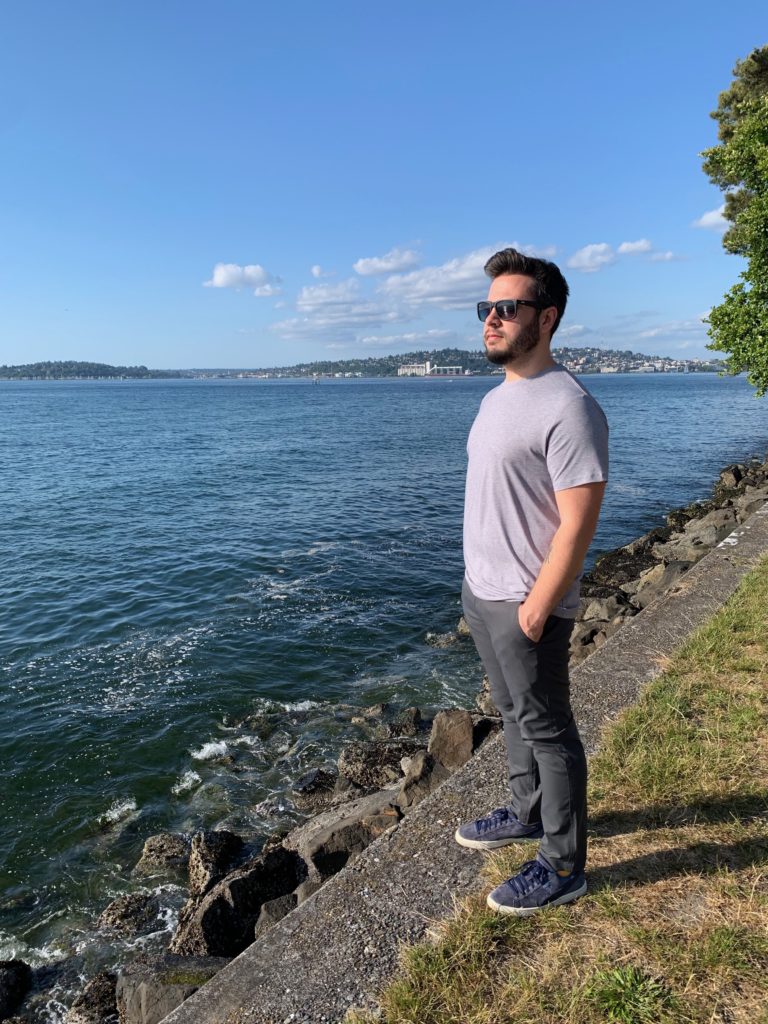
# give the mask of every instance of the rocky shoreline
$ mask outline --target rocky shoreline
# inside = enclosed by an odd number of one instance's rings
[[[353,859],[378,836],[395,826],[409,811],[466,762],[501,724],[484,684],[473,709],[446,709],[428,719],[419,708],[396,709],[380,704],[361,712],[361,723],[369,727],[371,739],[345,744],[335,769],[316,768],[297,781],[290,795],[297,809],[308,817],[302,824],[273,834],[262,843],[223,830],[198,832],[192,836],[164,832],[148,838],[133,874],[144,881],[186,878],[188,895],[167,953],[140,957],[115,973],[104,972],[89,980],[64,1019],[69,1024],[155,1024]],[[721,472],[711,499],[669,512],[665,525],[600,558],[583,580],[581,605],[571,642],[572,663],[581,662],[632,617],[671,588],[695,564],[768,499],[768,460],[729,466]],[[97,926],[123,935],[138,936],[155,928],[160,907],[151,891],[117,897],[100,915]],[[0,962],[0,1019],[25,1024],[33,1018],[11,1015],[27,1008],[28,993],[45,989],[44,974],[17,960]],[[454,633],[427,636],[428,641],[440,647],[467,642],[466,625],[460,622]]]

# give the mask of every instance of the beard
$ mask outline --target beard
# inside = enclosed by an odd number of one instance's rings
[[[534,349],[540,341],[540,331],[538,319],[524,329],[513,342],[508,342],[504,349],[496,348],[491,352],[485,344],[485,354],[488,361],[497,365],[507,365]]]

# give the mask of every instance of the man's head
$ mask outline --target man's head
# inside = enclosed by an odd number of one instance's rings
[[[507,248],[495,253],[485,264],[484,271],[489,278],[494,279],[506,275],[520,275],[531,279],[531,287],[528,296],[543,309],[552,306],[556,309],[557,315],[549,334],[553,336],[565,311],[569,292],[569,287],[559,268],[552,262],[539,258],[527,256],[512,248]],[[527,296],[508,296],[522,298]]]
[[[487,358],[495,364],[509,366],[538,347],[543,342],[541,353],[549,359],[549,342],[559,323],[565,308],[568,294],[568,286],[558,268],[548,261],[526,256],[511,248],[496,253],[485,265],[485,271],[492,279],[487,302],[478,305],[478,312],[484,324],[484,339]]]

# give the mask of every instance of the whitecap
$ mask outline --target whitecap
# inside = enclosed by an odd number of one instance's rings
[[[133,798],[125,798],[115,800],[107,811],[100,815],[98,819],[99,824],[104,825],[109,825],[114,824],[128,817],[137,810],[137,801]]]
[[[186,770],[172,787],[172,793],[176,796],[189,792],[202,782],[201,776],[193,770]]]
[[[206,761],[214,760],[225,756],[227,752],[227,745],[225,741],[210,741],[202,746],[199,750],[195,750],[191,751],[191,755],[195,760]]]
[[[283,709],[288,712],[295,711],[307,711],[320,706],[320,702],[309,700],[301,700],[303,701],[283,703]]]

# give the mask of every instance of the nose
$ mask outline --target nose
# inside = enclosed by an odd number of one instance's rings
[[[492,323],[496,324],[501,322],[496,310],[496,306],[493,306],[490,311],[485,321],[486,324]]]

